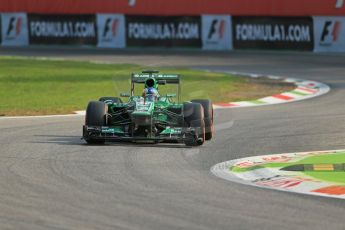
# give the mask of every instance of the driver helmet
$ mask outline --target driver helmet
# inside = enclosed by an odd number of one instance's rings
[[[145,81],[145,88],[143,94],[146,98],[146,100],[150,101],[154,101],[159,97],[158,86],[157,82],[154,78],[150,78]]]
[[[157,89],[153,87],[148,87],[150,88],[145,88],[144,93],[145,98],[146,96],[146,100],[150,101],[154,101],[158,98],[159,94]]]

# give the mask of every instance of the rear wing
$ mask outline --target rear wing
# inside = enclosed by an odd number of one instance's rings
[[[177,74],[159,74],[158,71],[154,71],[148,70],[150,71],[144,71],[141,73],[133,73],[131,76],[131,96],[134,96],[135,86],[136,83],[142,84],[146,84],[145,83],[148,78],[153,78],[158,81],[156,82],[160,85],[171,84],[176,84],[178,85],[177,89],[178,91],[177,96],[178,94],[178,102],[181,102],[181,86],[180,84],[181,80],[181,76]]]
[[[134,83],[145,83],[145,81],[149,78],[153,78],[157,80],[158,82],[163,81],[168,84],[180,84],[180,75],[174,74],[168,74],[144,73],[133,73],[131,78],[131,82]]]

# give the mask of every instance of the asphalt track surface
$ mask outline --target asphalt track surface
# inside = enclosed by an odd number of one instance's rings
[[[336,149],[345,149],[345,57],[341,55],[329,55],[305,53],[251,52],[237,52],[227,53],[170,51],[163,55],[160,51],[125,51],[31,48],[1,50],[0,55],[13,55],[63,57],[74,59],[93,60],[152,65],[174,65],[280,75],[320,81],[329,84],[332,88],[331,92],[321,97],[287,104],[228,110],[217,110],[216,115],[217,132],[214,140],[199,148],[189,148],[171,145],[155,145],[110,144],[103,146],[88,146],[80,139],[83,117],[8,119],[0,120],[0,229],[158,229],[293,229],[345,229],[345,201],[341,200],[280,192],[233,183],[217,178],[210,173],[210,167],[219,162],[249,156],[287,152]]]

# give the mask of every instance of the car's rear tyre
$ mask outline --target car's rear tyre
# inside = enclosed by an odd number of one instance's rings
[[[183,114],[184,112],[184,119],[185,127],[191,127],[195,128],[196,132],[196,135],[191,135],[186,137],[185,144],[188,146],[199,146],[205,143],[205,128],[204,113],[202,105],[199,103],[184,103]]]
[[[102,97],[98,100],[104,102],[107,104],[111,104],[122,103],[122,102],[121,98],[115,97]]]
[[[205,140],[211,140],[213,136],[214,132],[214,116],[213,105],[211,101],[212,100],[202,99],[195,99],[197,100],[192,100],[193,103],[200,103],[203,107],[204,111],[205,129],[206,131],[205,136]]]
[[[106,125],[106,116],[108,109],[108,107],[106,103],[99,101],[90,101],[87,107],[85,121],[85,125],[88,126],[102,126]],[[84,137],[84,138],[88,144],[102,144],[106,141],[103,139],[94,139],[91,137]]]

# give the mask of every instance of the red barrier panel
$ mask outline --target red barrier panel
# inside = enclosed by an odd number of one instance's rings
[[[293,16],[330,15],[345,15],[345,9],[343,5],[343,0],[71,0],[1,0],[0,5],[0,12],[22,12],[33,13],[56,14],[81,14],[104,13],[116,13],[144,15],[189,15],[212,14],[247,15]]]

